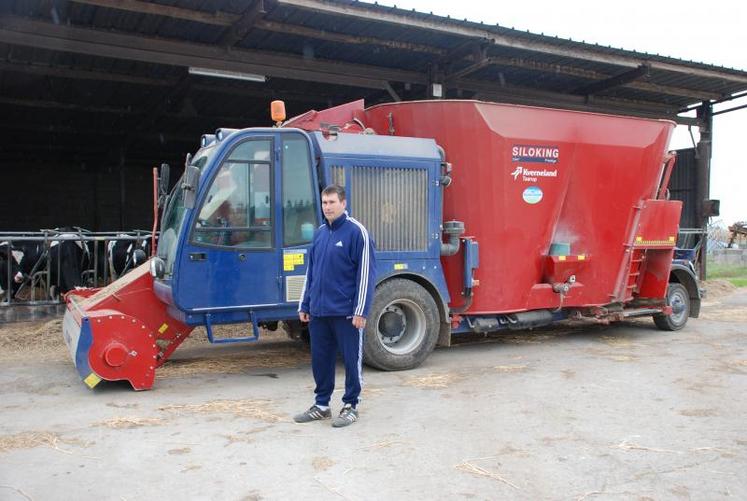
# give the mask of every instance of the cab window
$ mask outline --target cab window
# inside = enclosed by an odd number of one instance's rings
[[[207,195],[199,211],[192,238],[195,243],[219,246],[245,248],[272,248],[272,193],[271,158],[272,144],[270,140],[248,140],[235,147],[222,164],[213,178]]]
[[[317,222],[314,192],[311,173],[311,165],[308,142],[304,136],[295,134],[282,137],[282,173],[283,239],[284,246],[294,246],[308,243],[312,241]]]

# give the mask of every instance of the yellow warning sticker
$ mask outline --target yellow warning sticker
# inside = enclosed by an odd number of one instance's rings
[[[298,266],[303,265],[305,261],[305,253],[285,253],[283,256],[283,271],[291,271],[295,270],[295,267]]]
[[[84,380],[84,383],[91,389],[95,387],[102,379],[94,373],[93,372],[87,376]]]
[[[168,329],[168,325],[165,323],[161,325],[161,326],[158,330],[160,334],[162,334]]]
[[[408,269],[408,265],[405,263],[395,263],[394,266],[394,270],[404,270]]]
[[[558,256],[558,260],[561,261],[566,261],[566,256]]]
[[[673,236],[669,236],[669,238],[668,238],[670,242],[674,242],[675,241],[675,237]]]
[[[586,256],[584,255],[578,255],[578,260],[580,261],[584,261],[586,258]]]
[[[675,242],[669,239],[667,240],[637,240],[635,245],[644,247],[647,246],[673,246]]]
[[[641,242],[643,241],[643,237],[641,236],[637,236],[636,238],[636,242]]]

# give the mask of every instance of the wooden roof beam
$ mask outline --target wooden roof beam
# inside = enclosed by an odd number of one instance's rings
[[[0,70],[4,71],[34,75],[55,77],[82,80],[105,81],[153,86],[170,86],[175,84],[177,80],[170,78],[156,78],[122,74],[78,68],[49,66],[36,63],[6,62],[0,61]]]
[[[352,35],[335,32],[320,30],[303,26],[266,20],[260,20],[255,23],[255,28],[276,33],[281,33],[346,44],[361,45],[373,45],[392,49],[419,52],[441,57],[446,57],[448,50],[426,45],[396,40],[388,40],[367,36]]]
[[[496,56],[492,56],[488,58],[490,65],[497,65],[548,73],[554,73],[597,81],[605,81],[615,78],[603,73],[567,65],[554,64],[523,58],[512,58]],[[631,81],[623,84],[627,87],[638,90],[691,98],[695,100],[706,100],[717,99],[723,96],[715,92],[692,89],[685,89],[677,87],[661,85],[648,82]]]
[[[68,67],[56,67],[33,63],[10,63],[0,61],[0,71],[14,72],[47,77],[47,76],[80,80],[103,81],[151,86],[156,87],[172,87],[178,82],[178,78],[158,78],[130,75]],[[247,86],[230,86],[221,82],[208,84],[204,83],[195,83],[190,87],[196,91],[236,96],[253,97],[266,100],[281,96],[285,101],[320,104],[334,96],[328,95],[312,95],[292,90],[282,90],[262,88],[251,88]]]
[[[415,71],[384,68],[375,66],[319,60],[309,61],[300,56],[236,48],[227,54],[223,47],[133,35],[114,33],[107,31],[60,25],[4,15],[0,20],[0,42],[11,44],[118,59],[132,60],[165,65],[187,67],[191,66],[258,74],[274,77],[385,90],[385,81],[405,82],[427,84],[427,75]]]
[[[237,43],[244,39],[255,25],[257,21],[261,19],[266,13],[264,0],[252,0],[243,14],[237,21],[233,23],[219,41],[218,44],[228,48],[232,47]]]
[[[698,125],[699,123],[696,119],[677,116],[677,109],[672,107],[664,106],[649,102],[644,102],[607,98],[589,98],[582,96],[527,89],[510,85],[498,86],[492,86],[486,85],[482,82],[474,82],[464,87],[479,90],[474,99],[489,100],[534,106],[543,106],[551,108],[559,108],[583,111],[594,111],[603,113],[652,118],[664,118],[688,125]]]
[[[245,37],[252,28],[278,33],[283,33],[321,40],[342,43],[374,45],[393,49],[413,51],[442,56],[448,55],[446,50],[431,46],[401,41],[331,32],[298,25],[266,20],[261,19],[265,12],[264,1],[253,1],[242,15],[220,12],[210,13],[177,7],[151,3],[140,0],[69,0],[77,3],[149,15],[155,15],[205,24],[229,28],[218,44],[226,46],[233,46]],[[475,44],[474,40],[468,40],[468,44]]]
[[[614,76],[576,88],[571,93],[583,95],[593,95],[605,90],[629,84],[641,78],[649,76],[651,67],[647,64],[643,64],[635,69],[626,71]]]
[[[221,12],[220,11],[212,13],[148,2],[140,0],[69,0],[72,2],[99,7],[119,10],[136,13],[143,14],[155,15],[212,25],[228,27],[233,25],[241,19],[240,15]]]

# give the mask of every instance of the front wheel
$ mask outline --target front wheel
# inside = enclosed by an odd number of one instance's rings
[[[418,367],[435,348],[438,338],[440,325],[438,308],[432,296],[421,286],[410,280],[395,278],[383,283],[377,288],[366,329],[364,359],[368,365],[383,370],[404,370]]]
[[[672,314],[668,315],[658,314],[653,316],[655,324],[659,329],[669,331],[674,331],[682,329],[686,324],[690,315],[690,299],[687,289],[682,284],[676,283],[670,283],[667,292],[667,305],[672,306]]]

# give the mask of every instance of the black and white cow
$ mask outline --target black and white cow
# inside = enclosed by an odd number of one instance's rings
[[[90,257],[87,248],[81,240],[73,240],[68,238],[79,236],[80,232],[72,228],[58,228],[56,233],[49,242],[39,241],[25,241],[21,240],[12,242],[12,251],[15,263],[11,263],[13,275],[13,290],[14,294],[24,283],[28,285],[35,285],[35,277],[49,268],[48,290],[51,298],[56,298],[59,293],[64,293],[83,285],[82,271],[87,268]],[[3,268],[6,274],[6,278],[0,281],[0,286],[7,282],[7,268]],[[53,237],[62,237],[67,238],[58,240]],[[7,263],[7,247],[5,253]]]
[[[0,296],[6,291],[10,290],[11,294],[15,294],[20,287],[23,280],[23,274],[21,273],[20,262],[23,256],[22,252],[14,248],[11,244],[11,242],[0,242]]]
[[[150,235],[137,240],[125,240],[121,239],[109,241],[107,252],[107,259],[109,267],[109,274],[113,280],[117,279],[146,261],[151,253],[151,248],[152,238]],[[127,237],[128,235],[120,233],[119,237]]]

